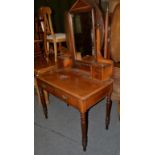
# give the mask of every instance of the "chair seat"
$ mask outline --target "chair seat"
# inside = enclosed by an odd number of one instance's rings
[[[56,41],[61,40],[59,39],[63,40],[66,40],[66,34],[64,33],[55,33]],[[47,35],[47,39],[49,40],[53,40],[53,35]]]

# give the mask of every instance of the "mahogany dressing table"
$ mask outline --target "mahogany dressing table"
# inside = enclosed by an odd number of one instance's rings
[[[94,22],[97,21],[94,14],[98,12],[95,12],[97,6],[94,7],[93,5],[85,0],[77,0],[73,5],[67,15],[67,19],[66,21],[67,27],[68,45],[69,50],[68,55],[62,56],[58,56],[58,60],[55,66],[50,70],[42,74],[40,74],[36,77],[44,113],[46,118],[48,118],[48,114],[47,105],[45,101],[45,97],[43,92],[46,91],[58,97],[62,100],[67,104],[77,109],[80,113],[81,119],[82,141],[83,150],[86,151],[87,141],[87,113],[89,109],[100,101],[104,98],[106,98],[106,116],[105,125],[107,130],[109,125],[110,120],[111,100],[111,96],[113,89],[113,80],[111,79],[113,72],[113,62],[109,60],[103,61],[100,51],[100,41],[96,39],[96,32],[98,28],[94,26],[99,24]],[[84,40],[82,42],[78,42],[79,38]],[[85,29],[84,25],[91,26],[86,28]],[[74,27],[78,24],[80,24],[79,27]],[[91,46],[86,46],[90,43]],[[80,57],[76,56],[80,54]],[[87,22],[86,20],[90,20]],[[89,23],[90,24],[84,24]],[[88,32],[85,31],[88,30]]]
[[[110,79],[105,81],[101,81],[96,79],[92,79],[92,77],[88,74],[79,70],[74,68],[69,68],[71,69],[54,69],[43,74],[38,77],[37,78],[37,82],[39,89],[44,112],[46,118],[48,118],[47,105],[45,101],[45,99],[43,91],[45,90],[54,95],[58,97],[64,101],[68,104],[79,110],[81,117],[82,139],[83,150],[85,151],[86,150],[87,140],[87,113],[88,109],[95,105],[98,102],[105,97],[107,97],[106,106],[106,129],[108,129],[108,127],[110,119],[110,113],[111,103],[110,98],[112,91],[113,85],[113,81]]]

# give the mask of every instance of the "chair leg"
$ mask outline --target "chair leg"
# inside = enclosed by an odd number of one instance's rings
[[[40,87],[39,90],[40,95],[41,99],[41,103],[43,108],[43,110],[46,120],[48,118],[48,114],[47,105],[45,101],[45,98],[43,89]]]
[[[58,43],[54,42],[54,52],[55,58],[55,62],[57,62],[57,44]]]
[[[49,103],[49,96],[48,92],[44,90],[44,93],[46,105],[50,104]]]
[[[41,99],[38,87],[37,82],[35,77],[34,80],[34,84],[37,94],[39,103],[41,104]]]
[[[45,55],[46,59],[47,63],[49,60],[49,50],[50,50],[49,46],[49,42],[47,42],[46,45],[47,45],[45,51],[45,52],[46,57]]]
[[[39,92],[39,88],[38,87],[36,78],[34,78],[34,83],[37,94],[39,103],[41,104],[41,97]],[[44,93],[46,105],[50,104],[49,103],[48,92],[44,90]]]

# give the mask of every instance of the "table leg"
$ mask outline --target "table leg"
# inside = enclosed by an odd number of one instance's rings
[[[119,122],[120,120],[120,98],[118,101],[118,112]]]
[[[49,95],[47,91],[46,90],[42,91],[44,92],[45,101],[48,106],[49,103]]]
[[[45,117],[47,120],[48,117],[47,104],[46,104],[44,92],[42,88],[40,86],[39,89],[41,100],[41,102],[42,104]]]
[[[111,94],[110,92],[107,96],[106,103],[106,122],[105,120],[106,125],[106,129],[108,129],[110,121],[110,115],[112,103],[111,100]]]
[[[34,78],[34,84],[37,94],[39,103],[41,103],[41,96],[40,98],[39,88],[38,87],[36,78]]]
[[[83,151],[86,151],[87,141],[87,113],[81,113],[81,122],[82,136],[82,141]]]

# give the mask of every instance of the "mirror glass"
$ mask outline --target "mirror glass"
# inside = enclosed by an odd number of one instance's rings
[[[90,11],[88,12],[84,12],[76,13],[72,14],[73,33],[74,37],[75,51],[75,56],[76,60],[84,60],[91,59],[94,54],[94,36],[93,23],[92,12]]]

